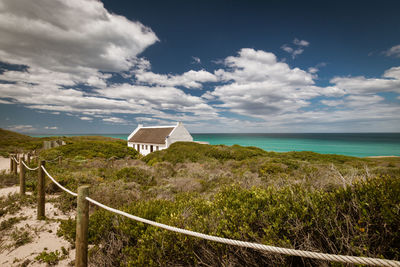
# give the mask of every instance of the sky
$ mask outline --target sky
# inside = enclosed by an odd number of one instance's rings
[[[205,133],[368,132],[400,132],[400,2],[384,0],[374,1],[291,1],[287,0],[243,1],[194,1],[50,0],[0,0],[0,128],[31,134],[80,134],[131,133],[138,124],[151,125],[172,125],[181,120],[191,133]]]

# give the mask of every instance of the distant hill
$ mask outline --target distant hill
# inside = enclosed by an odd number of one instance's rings
[[[17,139],[21,139],[26,140],[33,139],[35,138],[26,135],[11,131],[0,128],[0,137],[2,141],[5,140]]]
[[[42,141],[40,138],[36,138],[25,135],[11,131],[5,130],[0,128],[0,155],[7,157],[10,152],[19,151],[17,152],[30,151],[36,149],[42,146]]]
[[[6,130],[0,128],[0,156],[8,157],[9,153],[20,152],[29,152],[43,147],[43,141],[63,139],[68,144],[67,146],[52,150],[43,154],[44,155],[55,153],[59,153],[67,157],[70,157],[79,155],[91,158],[99,156],[110,157],[114,156],[119,157],[123,157],[127,155],[127,153],[132,156],[136,157],[136,151],[131,149],[127,149],[126,141],[110,137],[94,136],[80,136],[68,137],[58,136],[38,138]]]

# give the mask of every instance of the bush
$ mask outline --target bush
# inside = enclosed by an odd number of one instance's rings
[[[141,168],[133,167],[126,167],[128,168],[123,168],[116,173],[115,178],[124,180],[126,182],[135,182],[141,185],[150,185],[154,184],[154,180],[151,174],[147,171]]]
[[[45,263],[51,266],[52,265],[57,265],[59,261],[64,259],[68,256],[69,252],[63,247],[61,247],[62,252],[62,256],[61,254],[58,250],[49,253],[46,251],[41,252],[40,254],[35,257],[35,260]]]
[[[132,148],[128,147],[126,141],[115,139],[111,141],[97,140],[82,140],[70,142],[66,145],[46,150],[41,152],[40,156],[47,160],[52,160],[61,154],[65,158],[76,159],[76,157],[81,157],[84,159],[101,158],[105,158],[107,159],[112,157],[117,158],[124,158],[126,157],[137,158],[138,154],[136,150]]]
[[[400,256],[400,234],[398,230],[400,223],[400,180],[389,176],[371,178],[343,188],[338,188],[330,192],[322,190],[313,190],[294,185],[278,189],[271,187],[264,189],[257,188],[244,189],[238,186],[228,186],[217,194],[212,201],[205,200],[196,194],[177,194],[174,200],[150,200],[132,203],[124,209],[128,213],[169,225],[218,236],[278,246],[300,249],[321,251],[328,253],[387,258],[398,260]],[[215,266],[231,264],[238,265],[294,265],[303,264],[318,265],[318,261],[266,254],[253,250],[224,245],[167,231],[125,218],[114,220],[99,212],[96,221],[100,224],[94,227],[98,234],[118,238],[126,237],[120,252],[125,255],[118,264],[148,266],[171,265],[195,265],[202,264]],[[94,244],[101,239],[93,238]],[[111,231],[111,235],[105,233]]]
[[[155,163],[167,161],[173,164],[187,162],[203,162],[208,161],[211,159],[216,159],[220,161],[224,161],[232,159],[237,160],[241,160],[264,155],[268,153],[261,149],[254,147],[244,147],[237,145],[231,147],[223,145],[208,145],[191,142],[175,142],[168,149],[154,152],[149,154],[142,159],[150,165],[154,165]]]

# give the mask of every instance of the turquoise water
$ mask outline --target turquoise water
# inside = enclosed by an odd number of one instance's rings
[[[219,144],[232,145],[236,144],[244,146],[255,146],[268,151],[284,152],[293,151],[311,151],[326,154],[337,154],[361,157],[372,156],[400,156],[400,133],[334,133],[330,134],[326,133],[295,133],[293,134],[192,134],[195,141],[204,141],[214,145]],[[95,134],[97,135],[118,138],[125,140],[129,134]],[[32,135],[38,137],[51,136],[49,135]],[[80,136],[68,134],[63,136]]]

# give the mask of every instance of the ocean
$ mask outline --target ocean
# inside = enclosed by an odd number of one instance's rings
[[[229,134],[214,134],[192,134],[195,141],[204,141],[214,145],[218,144],[231,145],[253,146],[258,147],[267,151],[283,152],[294,151],[311,151],[324,154],[336,154],[360,157],[375,156],[400,156],[400,133],[278,133],[271,133]],[[125,140],[129,134],[65,134],[61,136],[95,135],[118,138]],[[50,135],[31,135],[37,137],[52,136]]]

